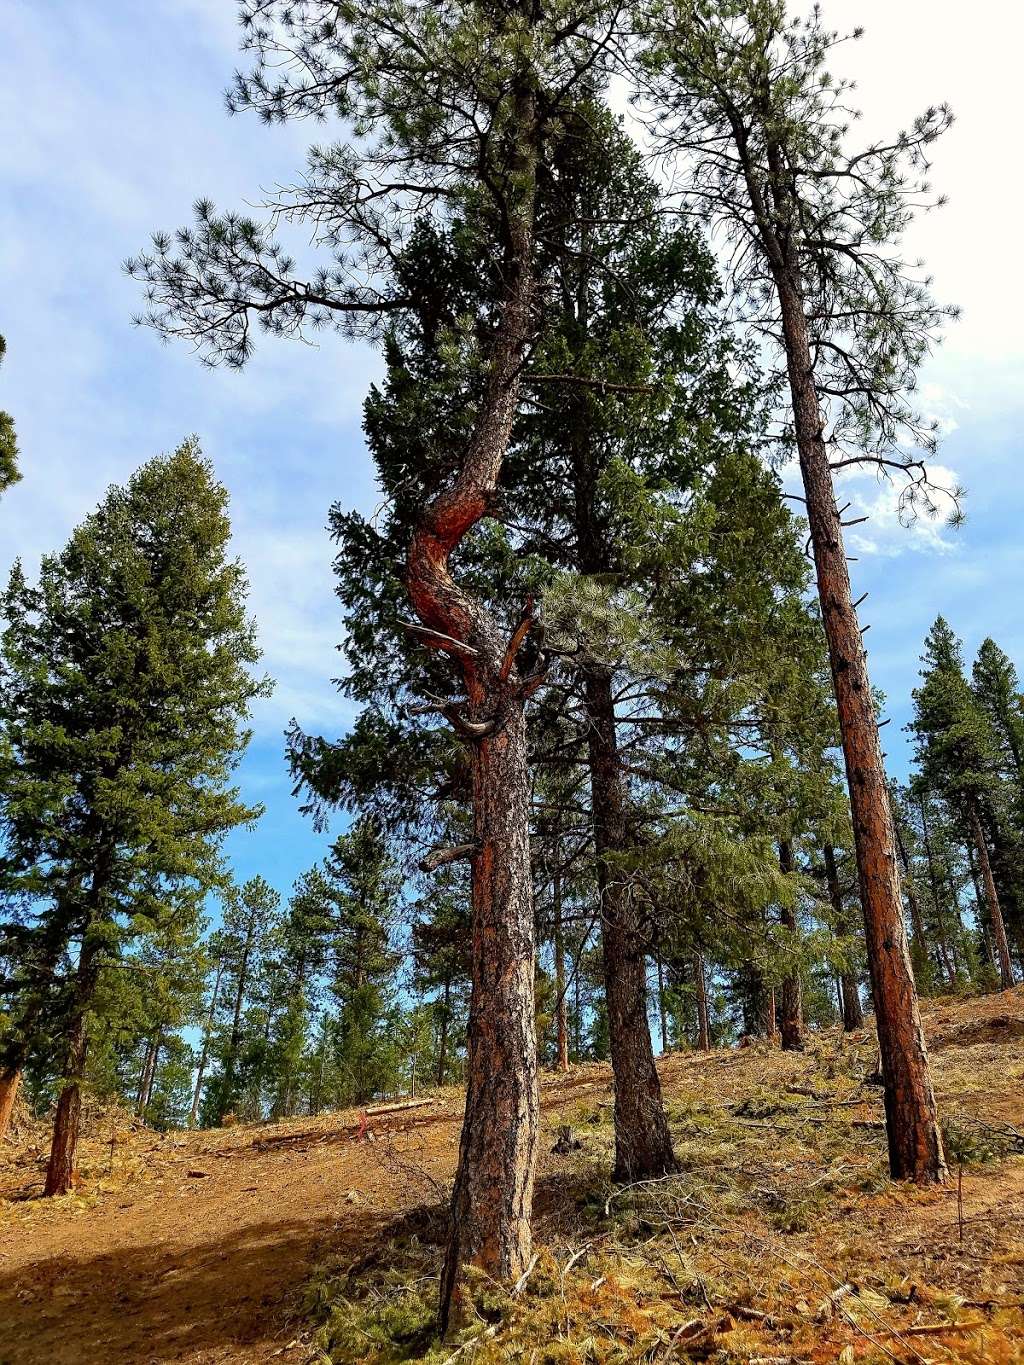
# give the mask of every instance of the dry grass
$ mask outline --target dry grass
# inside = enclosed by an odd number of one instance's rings
[[[901,1361],[1024,1362],[1024,1175],[1021,1086],[1024,1077],[1024,991],[978,1001],[943,1002],[928,1009],[937,1092],[947,1129],[953,1179],[942,1191],[895,1187],[887,1180],[880,1090],[864,1081],[876,1057],[870,1034],[819,1037],[802,1056],[760,1049],[670,1057],[661,1071],[682,1173],[668,1180],[618,1189],[604,1181],[613,1145],[605,1068],[580,1068],[570,1083],[554,1079],[544,1091],[545,1132],[568,1121],[585,1143],[580,1154],[544,1160],[539,1187],[536,1266],[518,1293],[505,1293],[479,1275],[470,1275],[459,1299],[457,1325],[443,1345],[432,1337],[438,1251],[431,1225],[404,1229],[374,1261],[319,1274],[310,1293],[322,1359],[334,1362],[424,1360],[549,1365],[701,1359],[724,1362]]]
[[[463,1097],[445,1090],[426,1108],[373,1121],[370,1141],[359,1139],[355,1113],[160,1137],[117,1110],[88,1115],[80,1190],[60,1201],[39,1198],[48,1139],[45,1126],[26,1122],[0,1150],[0,1361],[29,1365],[106,1365],[177,1360],[191,1365],[426,1360],[432,1365],[572,1365],[699,1360],[787,1365],[808,1361],[1004,1364],[1024,1363],[1024,988],[978,1000],[931,1002],[925,1011],[936,1087],[953,1159],[953,1180],[941,1191],[892,1186],[886,1177],[880,1089],[864,1082],[876,1059],[871,1034],[822,1036],[801,1056],[751,1049],[672,1056],[660,1068],[682,1171],[671,1180],[623,1189],[607,1182],[612,1146],[610,1072],[603,1064],[545,1077],[541,1093],[543,1137],[536,1206],[537,1263],[517,1294],[470,1273],[460,1293],[450,1340],[438,1344],[432,1332],[444,1201],[457,1151]],[[558,1126],[566,1122],[584,1143],[566,1157],[550,1153]]]

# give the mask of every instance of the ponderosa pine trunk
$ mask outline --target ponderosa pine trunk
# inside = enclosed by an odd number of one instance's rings
[[[844,1031],[851,1032],[862,1028],[864,1020],[859,985],[853,974],[847,968],[839,976],[839,997]],[[823,856],[829,897],[836,926],[840,932],[846,932],[848,925],[834,848],[826,842],[823,846]]]
[[[776,243],[772,267],[779,298],[796,437],[823,624],[828,647],[851,807],[868,958],[881,1057],[890,1171],[894,1178],[909,1178],[923,1183],[944,1181],[947,1172],[904,922],[892,815],[866,654],[851,591],[840,513],[836,501],[798,272]]]
[[[99,947],[86,926],[76,974],[75,985],[66,1034],[66,1052],[63,1073],[63,1087],[58,1099],[44,1190],[44,1196],[62,1195],[70,1191],[77,1182],[77,1151],[80,1128],[83,1081],[88,1048],[87,1021],[99,974],[98,961]]]
[[[788,1051],[802,1051],[804,1047],[802,1009],[802,991],[799,967],[793,964],[782,982],[779,994],[778,1020],[781,1048]],[[791,950],[795,949],[798,927],[795,910],[784,904],[781,908],[781,923],[791,941]],[[785,876],[793,872],[792,848],[789,839],[781,839],[779,845],[779,858],[780,870]]]
[[[646,947],[635,907],[613,864],[615,855],[628,852],[631,846],[626,796],[618,747],[612,670],[592,662],[581,667],[587,737],[602,944],[603,974],[615,1095],[614,1116],[616,1146],[614,1179],[624,1181],[655,1177],[677,1169],[656,1066],[647,1011]],[[577,563],[579,572],[590,575],[606,573],[611,566],[607,539],[599,520],[599,473],[584,412],[568,412]],[[587,291],[583,287],[569,321],[585,337],[589,326]]]
[[[569,1070],[569,1059],[565,968],[564,931],[562,912],[562,887],[559,840],[555,840],[555,867],[553,875],[553,923],[556,1006],[556,1045],[558,1070],[564,1073]]]
[[[23,1072],[19,1067],[9,1066],[0,1071],[0,1142],[6,1136],[11,1122]]]
[[[455,480],[423,510],[410,537],[406,583],[424,643],[449,653],[459,662],[467,695],[466,715],[452,705],[444,711],[470,747],[473,815],[471,992],[467,1042],[467,1099],[451,1207],[451,1229],[440,1282],[439,1327],[446,1333],[452,1296],[461,1265],[470,1261],[505,1283],[524,1274],[531,1254],[531,1217],[538,1128],[538,1107],[534,988],[534,923],[529,837],[529,781],[525,701],[540,680],[521,676],[516,658],[533,621],[529,604],[511,637],[480,601],[454,581],[448,561],[461,540],[493,507],[519,401],[522,369],[533,330],[533,232],[539,123],[533,92],[524,87],[515,99],[514,200],[507,205],[507,238],[501,268],[503,292],[475,424]]]
[[[614,1086],[615,1159],[613,1179],[626,1182],[657,1177],[678,1169],[656,1069],[647,1010],[646,947],[634,902],[615,864],[615,855],[630,848],[626,800],[618,751],[611,671],[594,665],[583,671],[598,888],[601,908],[603,970]]]
[[[697,1014],[697,1049],[703,1051],[710,1051],[711,1043],[707,990],[706,969],[703,954],[698,950],[693,956],[693,968]]]
[[[1012,962],[1007,936],[994,878],[987,844],[975,800],[971,798],[968,802],[968,815],[980,873],[999,966],[1000,984],[1003,990],[1012,988],[1014,981]]]

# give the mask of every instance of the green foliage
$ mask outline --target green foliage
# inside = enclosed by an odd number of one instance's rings
[[[18,450],[13,417],[5,411],[0,410],[0,492],[4,491],[21,478],[18,466]],[[0,364],[2,364],[6,351],[6,342],[0,335]]]
[[[65,1021],[88,1008],[105,971],[117,967],[139,941],[196,929],[204,896],[225,880],[219,849],[228,830],[253,822],[261,811],[242,802],[230,778],[249,739],[247,722],[251,701],[269,692],[269,683],[251,674],[259,656],[253,626],[246,616],[246,584],[242,566],[228,558],[227,494],[192,440],[169,456],[150,461],[122,488],[114,487],[60,553],[44,557],[36,586],[16,563],[0,602],[5,627],[0,648],[0,814],[4,843],[0,872],[11,910],[3,925],[0,959],[12,963],[2,985],[7,1004],[6,1052],[19,1066],[32,1046],[42,1067],[51,1067]],[[146,949],[130,966],[147,970]]]

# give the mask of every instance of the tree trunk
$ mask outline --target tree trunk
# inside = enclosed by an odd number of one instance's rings
[[[614,1110],[616,1149],[613,1179],[630,1182],[659,1176],[677,1170],[654,1057],[647,1011],[646,950],[634,903],[614,866],[614,854],[629,849],[626,803],[618,755],[611,673],[591,666],[584,671],[585,702],[589,724],[587,730],[599,896],[602,912],[602,949],[610,1050],[615,1089]]]
[[[659,953],[656,958],[657,986],[661,1048],[662,1054],[667,1054],[669,1049],[666,996],[663,961]]]
[[[439,1088],[444,1085],[447,1069],[448,1036],[450,1016],[451,978],[445,979],[439,1031],[438,1046],[438,1059],[436,1081]]]
[[[802,1009],[802,986],[798,966],[794,966],[782,982],[779,999],[779,1023],[781,1046],[784,1051],[802,1051],[804,1047]],[[781,923],[791,941],[791,950],[796,948],[798,929],[795,911],[784,904],[781,908]],[[781,839],[779,845],[779,862],[782,873],[788,875],[793,871],[792,847],[789,840]]]
[[[503,294],[475,424],[457,476],[422,512],[410,538],[406,582],[424,643],[458,658],[468,699],[468,719],[453,705],[444,712],[471,746],[473,816],[471,993],[467,1046],[467,1100],[451,1208],[451,1230],[440,1282],[439,1325],[443,1337],[447,1329],[451,1300],[461,1263],[472,1260],[498,1280],[516,1280],[528,1267],[531,1250],[531,1215],[538,1126],[537,1066],[534,994],[534,922],[529,840],[529,780],[525,703],[540,680],[521,676],[516,660],[533,618],[530,603],[510,637],[482,603],[454,581],[448,561],[461,540],[492,509],[519,402],[522,368],[533,330],[533,238],[539,122],[533,92],[523,84],[514,98],[513,198],[508,205],[502,266]]]
[[[569,1070],[569,1059],[565,968],[564,931],[562,915],[562,891],[559,842],[556,837],[555,848],[555,867],[553,877],[553,919],[556,1001],[556,1037],[558,1070],[564,1073]]]
[[[0,1142],[5,1137],[10,1125],[21,1080],[22,1074],[21,1069],[17,1067],[5,1067],[0,1073]]]
[[[497,734],[477,746],[474,767],[474,821],[477,851],[473,859],[472,987],[467,1046],[467,1096],[458,1167],[452,1199],[452,1232],[442,1289],[442,1311],[447,1308],[459,1265],[469,1260],[503,1281],[518,1278],[529,1263],[531,1248],[530,1222],[538,1126],[537,1064],[534,1004],[534,931],[529,853],[528,770],[525,717],[521,702],[508,701]]]
[[[844,1031],[850,1032],[858,1030],[863,1026],[864,1020],[859,988],[856,978],[848,970],[844,970],[839,976],[839,994]],[[822,847],[829,895],[837,928],[843,933],[847,927],[846,915],[834,849],[831,844],[825,843]]]
[[[193,1095],[188,1125],[191,1129],[196,1125],[202,1090],[202,1086],[209,1053],[209,1042],[214,1020],[223,968],[223,962],[218,959],[213,989],[203,1034],[203,1038]]]
[[[158,1035],[148,1041],[144,1064],[137,1097],[137,1113],[139,1117],[143,1117],[150,1102],[160,1047],[160,1036]]]
[[[994,879],[987,844],[975,801],[971,799],[968,806],[968,814],[985,895],[987,907],[998,959],[1001,989],[1011,989],[1014,982],[1012,962],[1009,946]]]
[[[693,968],[697,1013],[697,1048],[701,1051],[709,1051],[711,1047],[705,961],[702,953],[698,951],[693,954]]]
[[[66,1194],[77,1182],[77,1155],[81,1110],[81,1090],[88,1050],[87,1019],[98,978],[98,946],[86,926],[76,974],[76,982],[66,1038],[66,1055],[63,1073],[64,1085],[58,1100],[44,1191],[45,1196]]]
[[[865,932],[882,1065],[890,1171],[894,1177],[934,1183],[945,1179],[947,1173],[903,917],[892,819],[874,701],[858,619],[852,599],[840,514],[836,503],[798,274],[791,259],[776,258],[772,264],[779,296],[796,435],[823,625],[828,645],[852,813]]]

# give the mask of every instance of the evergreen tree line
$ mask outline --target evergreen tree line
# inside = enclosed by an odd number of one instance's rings
[[[452,4],[242,0],[243,47],[253,56],[228,102],[265,120],[339,120],[341,140],[311,147],[304,173],[253,218],[198,203],[194,221],[127,263],[147,294],[146,326],[196,345],[209,363],[244,366],[259,334],[289,339],[329,326],[379,345],[386,371],[365,402],[364,429],[384,501],[371,519],[338,504],[330,513],[354,727],[341,738],[288,727],[286,760],[317,825],[341,808],[352,824],[282,906],[260,879],[233,890],[219,854],[227,830],[258,818],[228,785],[259,690],[241,568],[224,560],[224,497],[192,446],[151,465],[107,502],[31,589],[17,569],[5,599],[4,706],[5,1070],[60,1091],[49,1188],[66,1188],[83,1080],[101,1066],[151,1114],[211,1123],[351,1103],[463,1075],[468,1097],[440,1295],[441,1328],[463,1263],[515,1281],[529,1264],[539,1064],[608,1055],[615,1078],[615,1178],[659,1178],[677,1169],[653,1044],[705,1047],[746,1033],[800,1049],[809,1028],[836,1018],[860,1028],[866,989],[875,1016],[892,1176],[939,1183],[947,1174],[915,989],[1011,982],[1019,940],[1019,695],[1011,664],[989,641],[969,683],[946,625],[930,635],[914,721],[919,767],[908,789],[890,790],[833,478],[864,467],[896,477],[904,518],[960,509],[927,475],[935,431],[914,408],[915,373],[949,314],[899,247],[911,218],[935,202],[927,183],[928,151],[951,117],[937,106],[890,140],[850,145],[847,86],[826,70],[840,35],[773,0],[682,0],[623,8],[591,0]],[[608,106],[612,78],[626,82],[646,127],[643,151]],[[323,260],[305,274],[283,245],[290,226],[306,230]],[[219,893],[223,924],[200,943],[203,905]],[[802,493],[785,493],[780,472],[794,455]]]

